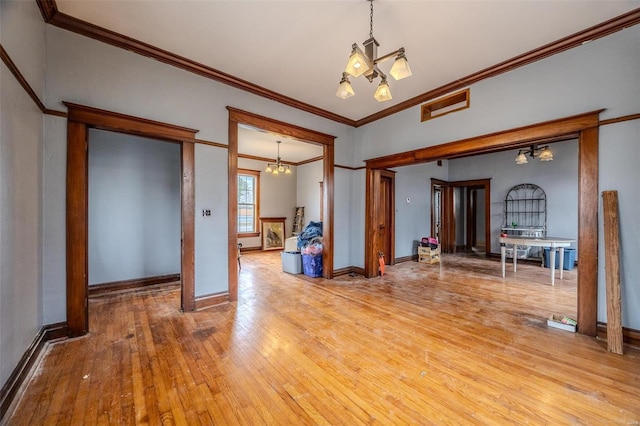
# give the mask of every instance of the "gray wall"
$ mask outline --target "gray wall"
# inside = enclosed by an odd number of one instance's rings
[[[0,74],[0,177],[0,388],[4,384],[42,326],[42,290],[41,285],[42,263],[42,167],[43,121],[42,114],[2,61]],[[31,84],[35,92],[41,97],[44,81],[44,25],[37,9],[32,3],[2,1],[0,5],[0,36],[3,46]]]
[[[305,164],[297,167],[297,187],[296,202],[297,206],[305,206],[304,226],[311,221],[319,222],[323,220],[320,216],[320,184],[323,180],[323,161],[317,161]]]
[[[431,235],[431,178],[446,180],[448,172],[448,162],[443,160],[443,166],[438,166],[433,162],[392,169],[396,171],[395,184],[395,206],[396,210],[395,223],[395,254],[396,258],[409,256],[417,254],[416,241]]]
[[[112,132],[91,129],[89,133],[89,150],[88,154],[89,174],[89,285],[125,280],[180,273],[181,239],[181,166],[180,145]]]

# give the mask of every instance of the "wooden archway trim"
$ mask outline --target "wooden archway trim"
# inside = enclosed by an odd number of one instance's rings
[[[181,307],[185,311],[195,310],[194,252],[195,246],[194,222],[195,218],[194,153],[194,141],[196,130],[66,102],[63,103],[68,107],[67,140],[66,222],[67,310],[67,323],[70,336],[78,336],[88,333],[88,136],[90,127],[158,139],[180,144],[182,163],[181,199],[182,221],[181,279],[182,283]]]
[[[334,149],[335,137],[333,136],[231,107],[227,107],[229,113],[228,186],[229,190],[228,195],[229,200],[228,211],[228,240],[229,300],[236,301],[238,293],[238,276],[236,250],[237,244],[237,192],[238,126],[242,124],[286,136],[297,140],[314,143],[323,146],[323,201],[324,209],[322,217],[323,223],[323,277],[329,279],[333,278],[334,252],[334,225]]]
[[[580,258],[580,266],[578,270],[578,315],[579,333],[595,336],[597,331],[598,229],[597,217],[598,209],[598,145],[599,115],[603,109],[573,116],[476,137],[372,159],[366,161],[366,198],[365,212],[375,211],[374,199],[370,194],[374,193],[373,170],[403,166],[450,158],[501,151],[527,145],[539,140],[561,139],[565,136],[577,137],[579,146],[578,161],[578,250]],[[365,276],[374,277],[377,273],[376,267],[377,263],[375,250],[372,243],[375,230],[367,213],[365,217]]]

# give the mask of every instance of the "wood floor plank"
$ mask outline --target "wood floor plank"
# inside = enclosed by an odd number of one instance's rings
[[[499,262],[465,255],[443,255],[440,264],[431,265],[407,262],[388,267],[385,276],[369,279],[344,275],[332,280],[283,273],[278,252],[246,253],[239,277],[239,301],[192,313],[180,313],[180,291],[174,287],[136,290],[90,300],[90,335],[48,346],[7,424],[177,424],[202,425],[273,424],[632,424],[640,422],[640,349],[627,347],[623,356],[607,353],[605,341],[546,327],[546,318],[553,313],[576,317],[576,269],[566,272],[553,288],[548,282],[548,269],[525,263],[502,279]]]

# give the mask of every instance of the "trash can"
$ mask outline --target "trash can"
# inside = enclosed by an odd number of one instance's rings
[[[316,255],[306,254],[302,254],[303,271],[304,275],[311,277],[322,277],[322,254]]]
[[[573,270],[576,258],[576,249],[570,248],[564,248],[563,270]],[[545,246],[544,251],[544,266],[549,269],[550,266],[550,248]],[[555,268],[559,268],[559,253],[556,253],[555,262]]]

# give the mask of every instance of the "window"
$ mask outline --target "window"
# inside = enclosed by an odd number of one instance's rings
[[[245,237],[259,235],[258,225],[259,209],[259,180],[260,172],[252,170],[238,169],[238,206],[237,213],[238,233]]]

